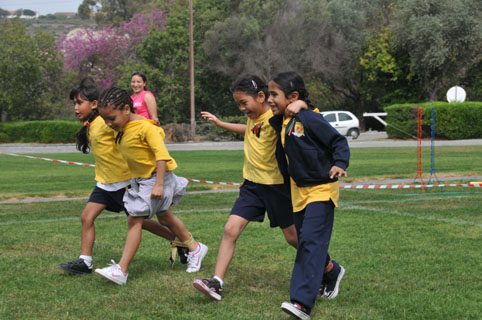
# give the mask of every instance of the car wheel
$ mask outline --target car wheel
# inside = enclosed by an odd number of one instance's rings
[[[353,128],[349,130],[347,135],[352,137],[352,139],[356,139],[358,138],[360,133],[358,129],[354,128]]]

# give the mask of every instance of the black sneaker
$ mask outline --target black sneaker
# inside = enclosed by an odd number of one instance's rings
[[[180,258],[180,262],[183,264],[187,264],[187,257],[189,253],[189,249],[188,247],[178,246],[177,247],[178,254]]]
[[[65,263],[63,263],[59,264],[60,268],[70,273],[75,274],[81,275],[84,274],[88,274],[92,273],[92,269],[90,268],[85,264],[84,260],[79,258],[79,259]]]
[[[294,302],[283,302],[281,306],[282,310],[288,314],[289,314],[293,316],[298,319],[307,320],[311,318],[310,315],[311,310],[310,309],[303,306],[298,303]]]
[[[193,286],[198,290],[207,296],[214,300],[219,301],[221,300],[222,296],[222,292],[223,290],[219,281],[213,278],[209,278],[211,279],[195,279],[193,282]]]
[[[327,299],[334,299],[338,295],[339,289],[339,285],[345,273],[345,269],[340,265],[336,264],[333,270],[325,274],[321,289],[320,290],[320,296]],[[321,291],[323,287],[323,292]],[[334,274],[330,273],[334,272]]]

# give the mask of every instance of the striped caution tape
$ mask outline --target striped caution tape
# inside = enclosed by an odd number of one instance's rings
[[[442,184],[420,185],[403,185],[405,184],[397,185],[386,185],[382,184],[378,185],[374,184],[360,185],[352,185],[350,184],[340,185],[340,189],[400,189],[421,188],[444,187],[482,187],[482,182],[473,182],[466,184]],[[39,157],[29,156],[25,155],[21,155],[10,153],[0,153],[2,154],[33,159],[49,161],[54,162],[74,165],[91,167],[95,167],[95,164],[82,163],[78,162],[61,160]],[[204,180],[195,179],[187,178],[188,181],[201,183],[221,185],[239,186],[243,183],[227,182],[223,182]]]
[[[76,165],[80,166],[95,167],[95,164],[82,163],[78,162],[69,161],[52,159],[39,157],[29,156],[25,155],[21,155],[10,153],[0,153],[1,154],[9,155],[18,157],[22,157],[32,159],[42,160],[60,163]]]
[[[340,185],[340,189],[400,189],[421,188],[444,187],[482,187],[482,184],[476,183],[470,183],[468,184],[441,184],[419,185]]]

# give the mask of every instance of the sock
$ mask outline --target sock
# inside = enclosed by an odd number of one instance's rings
[[[194,240],[191,234],[190,235],[190,239],[187,239],[189,240],[183,242],[186,246],[187,247],[188,247],[194,243]]]
[[[79,258],[84,260],[84,263],[90,268],[92,268],[92,256],[80,255]]]
[[[216,276],[214,276],[213,279],[216,279],[220,284],[222,288],[224,283],[222,279]]]

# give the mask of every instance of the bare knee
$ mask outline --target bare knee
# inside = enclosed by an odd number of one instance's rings
[[[239,226],[228,223],[227,223],[224,228],[223,240],[227,240],[229,241],[236,242],[240,235],[242,231],[243,230],[239,228]]]
[[[90,226],[94,225],[94,222],[97,216],[98,215],[90,211],[84,210],[82,213],[81,218],[81,222],[83,226]]]

